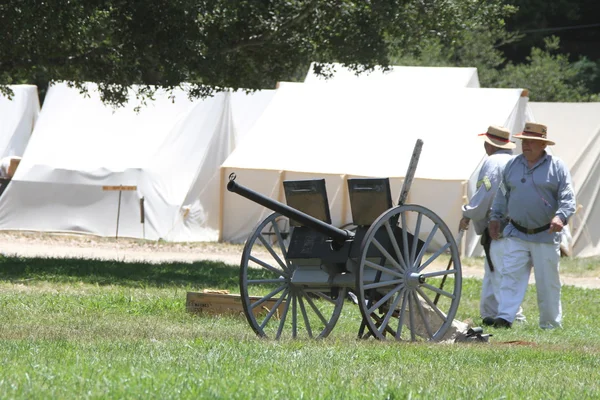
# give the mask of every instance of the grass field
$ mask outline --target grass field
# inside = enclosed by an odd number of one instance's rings
[[[238,267],[213,262],[154,264],[75,260],[0,258],[0,399],[66,399],[70,398],[161,399],[362,399],[600,399],[600,290],[583,289],[567,286],[563,288],[564,330],[543,331],[537,328],[537,309],[534,287],[530,287],[524,305],[528,321],[509,330],[486,330],[494,335],[487,344],[415,344],[356,339],[360,316],[357,307],[348,302],[333,333],[326,340],[281,341],[263,340],[256,337],[244,318],[193,315],[185,312],[186,292],[209,288],[227,289],[238,293]],[[478,321],[478,303],[481,281],[465,278],[457,319]],[[563,273],[590,276],[599,273],[599,259],[562,261]]]

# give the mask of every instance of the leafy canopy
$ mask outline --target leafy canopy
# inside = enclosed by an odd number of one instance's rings
[[[8,91],[8,84],[26,83],[41,84],[54,80],[71,82],[82,89],[81,81],[98,82],[105,101],[115,104],[124,103],[129,85],[145,85],[141,96],[152,96],[151,84],[173,89],[183,82],[190,83],[190,97],[208,96],[224,88],[271,89],[277,81],[298,79],[311,62],[339,62],[360,72],[376,65],[388,66],[392,55],[417,51],[427,38],[434,38],[445,44],[457,43],[464,32],[500,28],[507,11],[500,0],[485,2],[469,0],[259,0],[41,0],[4,0],[0,5],[0,24],[4,32],[4,40],[0,42],[0,90]],[[321,74],[332,73],[325,68]]]

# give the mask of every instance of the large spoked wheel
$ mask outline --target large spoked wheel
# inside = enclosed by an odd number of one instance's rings
[[[258,336],[277,339],[286,338],[324,338],[331,332],[340,315],[346,292],[345,288],[340,288],[334,299],[328,291],[321,288],[314,288],[292,284],[291,279],[297,265],[287,259],[287,251],[290,242],[281,232],[281,216],[275,212],[259,224],[246,242],[242,256],[240,272],[240,290],[245,315],[252,328]]]
[[[431,210],[417,205],[403,205],[391,209],[380,216],[368,230],[361,244],[360,261],[356,285],[363,322],[369,332],[363,338],[371,335],[379,339],[392,338],[399,340],[441,340],[452,324],[459,305],[462,281],[460,258],[456,242],[446,224]]]

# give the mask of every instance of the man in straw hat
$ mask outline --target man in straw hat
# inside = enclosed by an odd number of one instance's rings
[[[462,218],[459,225],[459,230],[463,231],[468,229],[470,220],[472,220],[476,233],[481,235],[481,242],[486,256],[480,303],[480,312],[484,325],[493,325],[498,312],[498,301],[504,246],[503,239],[491,240],[488,230],[488,225],[491,205],[499,186],[504,168],[506,164],[512,156],[512,151],[516,146],[510,140],[510,131],[504,127],[496,126],[489,126],[487,132],[477,135],[483,138],[485,151],[488,157],[483,163],[478,175],[477,189],[467,205],[462,206]],[[524,320],[525,318],[519,309],[517,319]]]
[[[547,138],[547,126],[537,123],[527,122],[522,133],[514,136],[522,140],[522,154],[513,158],[507,163],[502,176],[503,180],[493,202],[489,228],[490,235],[494,238],[499,237],[501,228],[500,221],[508,217],[509,221],[502,234],[506,238],[503,270],[499,301],[499,311],[494,326],[510,328],[515,318],[519,306],[524,298],[532,265],[534,269],[539,311],[539,326],[544,329],[562,327],[561,288],[559,272],[561,231],[575,211],[575,198],[570,174],[564,162],[546,152],[546,146],[556,144]]]

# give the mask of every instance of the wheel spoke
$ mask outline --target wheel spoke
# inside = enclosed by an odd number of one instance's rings
[[[408,234],[406,219],[406,213],[402,211],[401,215],[402,227],[402,234],[404,254],[405,261],[406,265],[410,265],[409,258]]]
[[[430,298],[419,288],[415,289],[427,303],[442,320],[444,322],[448,321],[447,320],[447,316],[443,313],[442,313],[434,302],[432,302]]]
[[[284,271],[289,272],[288,269],[287,265],[283,262],[279,256],[273,249],[271,245],[270,245],[262,235],[258,237],[261,242],[263,245],[269,252],[273,258],[274,258]]]
[[[426,268],[426,267],[449,248],[451,244],[452,243],[448,242],[442,247],[424,263],[420,266],[418,270],[419,272]]]
[[[294,339],[297,338],[298,331],[297,330],[297,297],[294,293],[291,294],[292,298],[292,336]]]
[[[391,317],[394,313],[396,309],[397,305],[401,298],[400,294],[398,294],[390,307],[387,312],[383,321],[382,320],[382,324],[384,328],[388,327],[389,321]],[[379,331],[382,333],[383,329]]]
[[[291,302],[290,303],[289,299],[286,301],[282,315],[281,315],[279,324],[276,336],[276,340],[280,338],[283,331],[283,330]],[[288,298],[292,297],[292,293],[288,290],[286,294]]]
[[[456,269],[452,269],[450,270],[443,270],[435,272],[421,274],[422,277],[426,278],[430,278],[440,276],[444,276],[456,274],[458,271],[454,270]]]
[[[405,288],[401,293],[402,297],[402,302],[399,313],[398,322],[398,327],[396,337],[398,340],[401,338],[401,334],[404,321],[405,317],[405,312],[408,294],[408,292]]]
[[[392,244],[397,259],[400,263],[403,259],[402,254],[400,250],[394,234],[389,222],[390,221],[386,221],[384,225],[386,229],[389,239]],[[399,270],[403,271],[406,269],[406,265],[404,263],[403,266],[404,268]]]
[[[393,276],[395,277],[402,278],[403,274],[380,265],[367,260],[364,264],[374,269]]]
[[[310,297],[303,291],[302,291],[307,301],[315,313],[319,318],[324,325],[327,325],[327,321],[324,317],[321,312],[316,306]]]
[[[423,214],[419,213],[418,214],[417,221],[415,231],[414,233],[412,246],[410,258],[410,265],[414,267],[416,266],[415,263],[416,252],[419,240],[420,229],[421,225],[422,219]]]
[[[428,236],[419,254],[415,260],[415,266],[419,265],[429,245],[436,233],[438,228],[438,224],[435,224],[432,230]]]
[[[287,272],[287,268],[286,270],[280,270],[255,257],[251,255],[250,254],[249,259],[252,261],[258,264],[264,268],[269,270],[274,273],[278,275],[286,277],[286,278],[290,276]]]
[[[409,321],[411,337],[411,341],[415,341],[416,340],[415,333],[415,323],[414,308],[412,304],[412,298],[411,293],[409,293],[408,298],[409,317]]]
[[[280,250],[285,260],[286,259],[287,261],[287,249],[286,251],[284,240],[282,236],[276,220],[275,219],[272,223],[274,232],[275,232]]]
[[[272,298],[272,297],[286,288],[286,286],[282,285],[263,297],[259,300],[255,302],[250,304],[250,309],[253,309]]]
[[[400,291],[404,287],[400,286],[397,286],[397,287],[393,289],[390,291],[376,303],[366,310],[370,314],[372,313],[383,304],[391,297],[396,293]]]
[[[375,289],[377,288],[395,285],[405,282],[404,281],[403,279],[396,279],[394,280],[389,280],[381,282],[369,284],[370,285],[364,285],[365,290]]]
[[[286,289],[283,294],[276,302],[272,308],[265,317],[261,325],[261,329],[263,329],[278,309],[278,308],[284,300],[287,295],[288,295],[290,289]],[[286,307],[284,310],[284,315],[280,316],[283,321],[285,318],[285,314],[287,311],[287,307],[289,306],[289,302],[286,302]]]
[[[400,271],[405,271],[406,267],[402,258],[398,259],[400,260],[400,265],[394,258],[381,244],[377,239],[373,238],[373,243],[386,259],[388,261],[395,267]]]
[[[300,309],[302,313],[303,318],[306,328],[309,337],[313,339],[313,336],[307,312],[304,304],[303,297],[304,296],[300,296],[298,297]]]
[[[396,333],[389,325],[382,325],[382,319],[379,315],[375,314],[371,314],[372,318],[376,321],[376,328],[379,334],[383,335],[384,333],[378,329],[382,326],[385,328],[382,330],[394,336],[397,334]]]
[[[423,307],[415,292],[412,293],[414,300],[424,325],[428,334],[429,338],[433,338],[433,333],[426,318],[425,313],[423,309]]]
[[[429,284],[425,283],[423,283],[422,286],[427,288],[435,292],[452,299],[455,299],[455,295],[446,291],[440,289]]]

